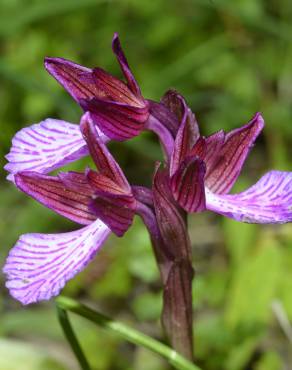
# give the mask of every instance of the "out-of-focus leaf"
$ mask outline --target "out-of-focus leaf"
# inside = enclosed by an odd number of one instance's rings
[[[144,349],[143,347],[139,347],[136,352],[135,355],[133,366],[133,370],[163,370],[168,369],[168,365],[165,361],[165,360],[153,353],[148,350]]]
[[[257,345],[258,339],[257,337],[255,338],[252,337],[247,339],[239,344],[234,348],[231,350],[226,360],[226,370],[243,370],[254,352]]]
[[[24,336],[29,335],[33,327],[34,330],[34,335],[43,336],[48,338],[57,339],[62,338],[62,334],[55,314],[54,310],[50,309],[46,309],[40,308],[36,309],[20,308],[20,309],[9,312],[1,315],[0,326],[2,332],[6,335],[19,335]]]
[[[217,369],[218,364],[223,364],[226,359],[226,353],[227,349],[231,347],[234,339],[233,334],[227,327],[222,319],[219,315],[210,313],[206,313],[203,317],[197,317],[197,321],[194,326],[194,340],[196,351],[196,355],[198,359],[204,359],[206,364],[205,368]],[[212,356],[209,354],[212,353]]]
[[[277,353],[273,351],[272,352],[268,352],[263,355],[263,356],[258,362],[255,367],[255,370],[280,370],[284,368],[283,363],[278,353]]]
[[[66,370],[65,366],[61,364],[46,353],[44,349],[22,342],[13,340],[0,339],[0,370],[62,370]]]
[[[3,17],[4,14],[2,13],[0,32],[1,35],[7,35],[13,32],[18,31],[22,27],[32,22],[39,21],[46,18],[60,14],[69,12],[73,10],[79,10],[84,7],[96,5],[106,0],[83,0],[82,2],[74,0],[64,0],[61,2],[54,0],[55,1],[37,2],[29,7],[23,7],[22,11],[17,13],[13,18],[10,14],[6,14],[6,17]]]
[[[211,272],[205,276],[198,276],[194,278],[193,285],[193,305],[195,308],[204,307],[206,304],[211,307],[220,307],[220,306],[225,298],[225,296],[227,285],[227,277],[226,273],[223,269],[219,269]]]
[[[162,308],[162,299],[161,294],[146,292],[141,294],[137,295],[133,301],[132,306],[133,310],[139,321],[150,320],[156,320],[159,318]]]
[[[266,323],[271,315],[271,302],[277,294],[277,287],[278,287],[282,270],[282,254],[277,242],[268,232],[267,235],[263,235],[253,254],[245,258],[240,266],[236,270],[234,274],[228,295],[227,306],[225,314],[226,322],[232,327],[244,323],[251,325],[254,323],[258,323],[262,324]]]
[[[129,269],[133,276],[138,278],[147,283],[149,283],[157,280],[159,276],[158,268],[156,264],[154,256],[153,256],[151,244],[147,230],[143,226],[140,220],[137,219],[135,224],[137,227],[131,231],[131,241],[127,242],[125,239],[125,243],[130,243],[131,257],[128,262],[129,262]]]
[[[223,227],[225,239],[226,246],[232,262],[235,266],[239,266],[245,263],[245,260],[249,253],[253,251],[255,245],[256,239],[256,235],[258,230],[258,226],[253,224],[249,224],[241,223],[235,221],[228,218],[223,218]]]

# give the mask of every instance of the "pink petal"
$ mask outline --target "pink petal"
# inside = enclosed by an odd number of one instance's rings
[[[292,172],[271,171],[266,174],[254,185],[244,192],[237,194],[221,195],[215,194],[208,190],[206,192],[206,199],[207,209],[211,210],[239,221],[251,223],[284,223],[292,221]]]
[[[33,303],[42,300],[47,300],[54,296],[58,295],[60,291],[68,281],[85,268],[94,257],[110,233],[110,229],[99,220],[97,220],[90,225],[79,230],[67,233],[57,234],[26,234],[22,235],[10,252],[3,270],[6,275],[8,280],[6,285],[12,296],[23,304]]]
[[[22,129],[13,137],[11,150],[6,157],[9,162],[4,168],[10,173],[8,179],[13,180],[15,173],[26,170],[32,170],[41,173],[47,173],[62,166],[80,158],[88,154],[86,144],[79,129],[78,125],[72,124],[65,121],[51,119],[47,119],[39,123]]]
[[[239,175],[246,158],[254,142],[264,126],[264,121],[261,115],[258,112],[247,125],[229,132],[225,137],[224,143],[222,142],[223,138],[223,132],[221,131],[206,139],[207,141],[207,149],[208,157],[206,162],[207,166],[206,185],[211,191],[217,194],[225,194],[229,192]]]

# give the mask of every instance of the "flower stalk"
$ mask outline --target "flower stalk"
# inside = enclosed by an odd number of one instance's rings
[[[62,296],[59,296],[56,300],[57,307],[61,308],[63,310],[72,312],[98,325],[108,331],[117,334],[127,341],[136,345],[141,346],[150,350],[153,352],[158,354],[165,358],[175,369],[182,370],[201,370],[198,366],[194,364],[166,345],[151,337],[120,322],[114,320],[70,298]]]
[[[72,350],[74,353],[82,370],[91,370],[91,368],[81,348],[77,338],[74,332],[69,319],[68,316],[67,311],[63,309],[58,303],[56,307],[57,311],[57,315],[64,334],[70,345]]]

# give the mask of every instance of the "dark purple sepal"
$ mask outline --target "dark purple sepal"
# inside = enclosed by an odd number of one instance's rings
[[[162,103],[158,103],[154,101],[150,100],[148,100],[149,104],[149,112],[154,118],[165,126],[171,133],[174,138],[176,134],[180,123],[176,115],[171,111]]]
[[[220,194],[225,194],[229,192],[239,175],[242,167],[249,152],[252,147],[254,142],[264,126],[264,121],[260,113],[257,113],[247,125],[245,125],[226,134],[225,138],[220,150],[214,151],[214,156],[209,158],[209,163],[207,163],[207,175],[205,181],[206,185],[213,193]],[[221,134],[217,133],[218,137],[218,141],[222,141]]]
[[[119,102],[120,103],[138,108],[143,108],[146,104],[144,100],[140,95],[136,96],[124,82],[118,79],[102,69],[103,68],[94,68],[92,71],[93,79],[96,85],[99,94],[95,97],[107,101]]]
[[[136,208],[136,201],[130,189],[129,191],[125,190],[109,178],[100,173],[90,170],[88,170],[86,175],[89,183],[94,191],[90,208],[95,215],[99,218],[118,236],[122,236],[132,224]]]
[[[95,126],[90,118],[91,114],[87,113],[81,118],[80,128],[84,138],[88,146],[89,151],[94,162],[96,166],[100,173],[110,179],[119,187],[123,189],[128,192],[130,192],[130,187],[127,180],[124,175],[123,172],[99,136]]]
[[[205,154],[201,157],[204,161],[206,165],[206,176],[208,176],[209,175],[214,163],[217,159],[218,158],[218,154],[222,148],[225,138],[225,134],[223,130],[221,130],[205,138],[206,150]]]
[[[198,127],[192,112],[190,110],[186,105],[182,97],[182,102],[183,110],[182,114],[181,123],[175,139],[173,152],[172,154],[170,168],[170,177],[179,169],[180,163],[184,160],[196,143],[199,138]]]
[[[185,116],[186,115],[187,115],[189,120],[190,120],[194,130],[193,135],[194,133],[194,142],[196,141],[199,136],[199,127],[196,119],[194,114],[192,112],[188,107],[185,100],[182,95],[181,95],[176,91],[172,89],[168,90],[162,98],[161,103],[165,105],[168,109],[171,112],[177,117],[178,123],[177,130],[178,130]]]
[[[204,180],[206,169],[204,162],[198,157],[188,157],[180,164],[179,168],[171,178],[171,188],[174,198],[183,209],[188,212],[200,212],[206,209],[205,195]]]
[[[127,60],[121,46],[119,38],[118,33],[115,33],[112,42],[112,47],[113,51],[115,54],[119,63],[125,78],[126,78],[128,87],[136,96],[141,98],[142,99],[141,91],[137,82],[130,68]]]
[[[83,187],[80,183],[76,184],[78,191],[73,186],[67,187],[65,182],[63,182],[61,178],[50,176],[42,175],[38,173],[29,171],[23,171],[25,172],[20,172],[15,175],[15,181],[16,185],[19,189],[47,207],[71,220],[83,225],[87,225],[96,220],[95,214],[90,210],[89,205],[92,199],[91,196],[93,192],[89,193],[89,190],[87,186]]]
[[[90,197],[94,196],[94,191],[87,178],[86,174],[73,171],[68,171],[70,172],[62,172],[58,173],[58,178],[61,180],[65,187],[69,189],[78,193],[86,195]]]
[[[207,141],[205,137],[201,136],[197,139],[197,140],[193,147],[188,154],[188,157],[195,156],[196,156],[205,161],[207,153]]]
[[[61,58],[56,58],[46,57],[44,64],[46,69],[65,89],[75,100],[79,103],[81,99],[89,99],[96,96],[100,96],[100,91],[98,91],[92,74],[92,70],[71,61]]]
[[[109,195],[113,197],[116,196],[125,195],[129,195],[131,194],[131,190],[127,190],[122,187],[110,178],[101,173],[88,169],[86,173],[87,180],[94,192],[97,194],[106,196]]]
[[[92,118],[97,126],[109,137],[113,140],[120,141],[124,141],[139,135],[148,119],[149,115],[149,111],[147,101],[143,107],[136,107],[117,102],[107,101],[101,99],[93,98],[89,100],[84,99],[79,102],[84,111],[90,111]]]
[[[91,203],[90,207],[91,211],[95,214],[97,218],[101,219],[116,235],[120,237],[124,235],[124,234],[132,224],[135,213],[136,203],[134,197],[130,195],[111,196],[111,195],[105,196],[107,197],[97,195],[95,199]]]
[[[173,113],[177,119],[178,121],[178,128],[183,118],[185,111],[185,107],[184,100],[180,94],[175,90],[171,89],[167,91],[166,92],[161,99],[161,103],[165,105],[169,111]]]

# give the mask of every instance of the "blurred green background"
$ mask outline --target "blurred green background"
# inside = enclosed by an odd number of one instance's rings
[[[183,94],[196,114],[205,136],[221,128],[229,130],[247,122],[256,111],[262,111],[267,125],[248,159],[235,190],[241,190],[255,182],[263,173],[273,168],[288,171],[292,140],[292,0],[154,0],[41,0],[0,0],[0,73],[1,169],[5,163],[4,156],[9,150],[12,135],[21,128],[49,117],[78,122],[81,110],[43,68],[43,59],[45,55],[64,57],[88,66],[100,66],[119,76],[120,72],[110,48],[113,32],[118,31],[125,51],[146,98],[158,100],[167,88],[174,87]],[[292,321],[292,231],[290,226],[261,226],[241,224],[207,212],[189,217],[196,275],[194,286],[195,340],[197,363],[205,370],[292,370],[292,337],[288,320]],[[122,239],[112,237],[92,264],[65,288],[66,294],[94,305],[103,312],[161,339],[159,316],[161,305],[160,284],[147,233],[137,218],[134,225]],[[78,368],[58,326],[53,302],[23,307],[8,296],[2,275],[0,309],[0,370],[74,370]],[[6,181],[3,170],[0,184],[1,198],[0,219],[1,263],[22,232],[59,232],[75,229],[76,225],[51,212],[19,192]],[[165,370],[170,368],[163,360],[143,349],[134,347],[80,319],[73,318],[86,354],[95,370]],[[160,149],[153,135],[144,134],[125,144],[110,144],[112,151],[132,182],[136,184],[149,184],[155,160],[160,158]],[[73,167],[81,170],[86,164],[86,158]]]

